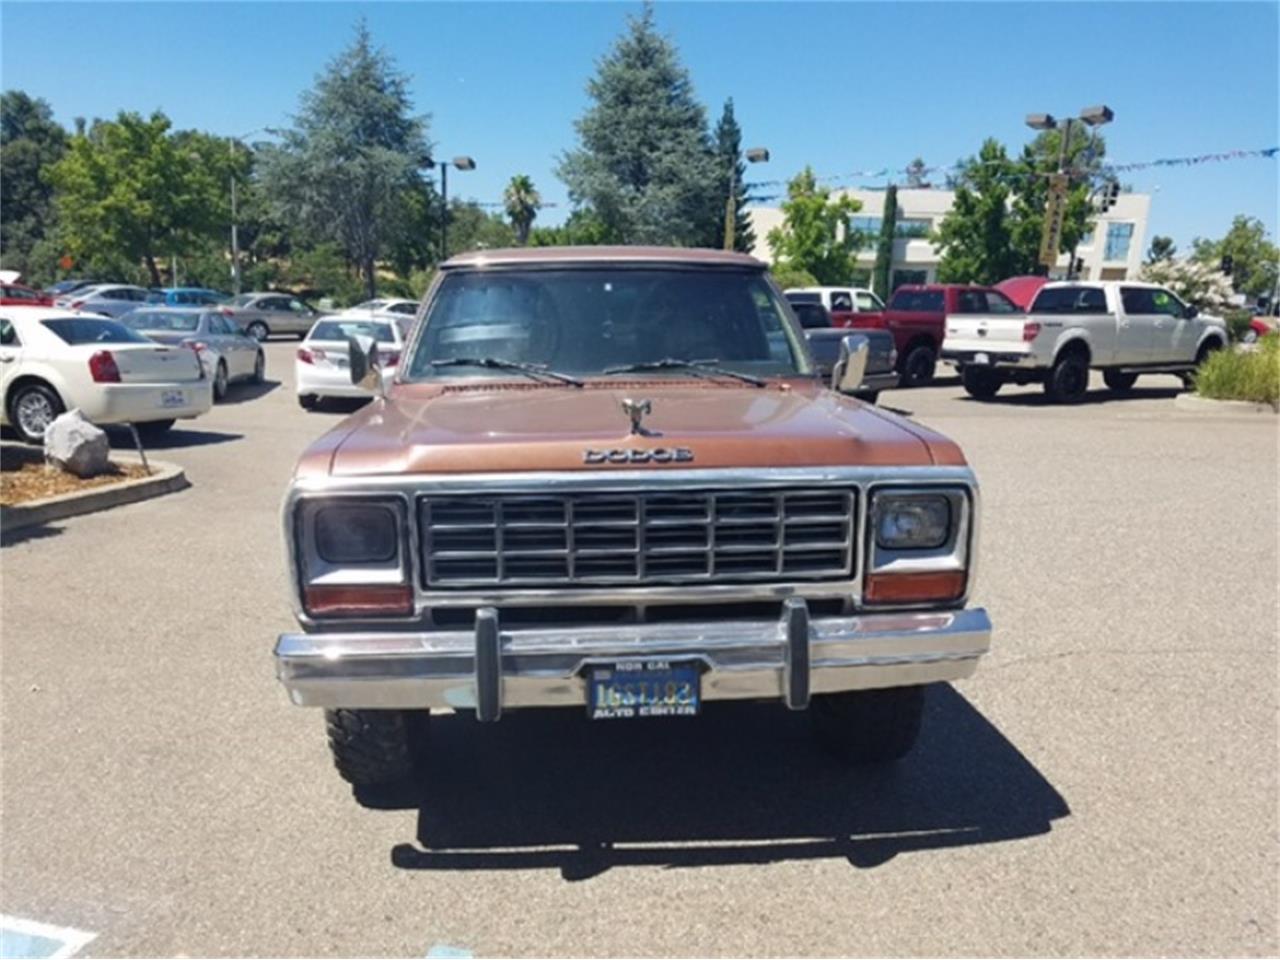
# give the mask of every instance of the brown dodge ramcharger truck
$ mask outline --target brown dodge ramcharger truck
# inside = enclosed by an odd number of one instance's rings
[[[472,711],[481,722],[537,706],[576,708],[595,719],[692,716],[709,700],[774,700],[810,714],[818,737],[845,761],[882,763],[904,755],[918,736],[926,684],[968,677],[989,647],[991,626],[985,610],[966,606],[975,571],[979,508],[978,483],[956,444],[925,427],[854,398],[866,365],[866,342],[854,333],[843,344],[829,383],[815,376],[801,329],[761,263],[745,255],[707,250],[581,247],[482,251],[450,259],[427,294],[393,381],[385,388],[374,342],[350,336],[347,356],[330,358],[376,394],[372,402],[315,442],[302,456],[285,500],[283,520],[298,631],[280,636],[275,651],[278,676],[295,704],[325,708],[330,745],[340,774],[354,784],[388,783],[413,774],[432,707]]]

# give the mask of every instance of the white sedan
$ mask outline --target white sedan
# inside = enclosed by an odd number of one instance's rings
[[[404,336],[401,324],[390,318],[371,318],[368,313],[352,311],[319,320],[311,329],[297,351],[295,365],[296,391],[300,405],[306,409],[315,409],[323,398],[349,398],[370,397],[369,391],[352,383],[350,377],[347,338],[358,334],[376,339],[378,352],[382,365],[382,378],[386,385],[393,379],[404,345]]]
[[[30,443],[40,443],[48,424],[64,411],[78,407],[87,419],[97,424],[134,423],[144,436],[155,436],[169,429],[178,418],[193,418],[209,411],[212,405],[212,386],[194,349],[156,344],[113,319],[54,308],[0,308],[0,424],[11,425],[20,438]]]

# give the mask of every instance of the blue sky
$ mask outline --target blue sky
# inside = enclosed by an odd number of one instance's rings
[[[747,144],[768,146],[773,161],[751,169],[751,179],[783,179],[809,163],[821,175],[906,165],[915,155],[939,165],[970,155],[989,134],[1016,148],[1030,135],[1021,121],[1028,112],[1049,111],[1062,117],[1093,103],[1109,103],[1117,119],[1106,131],[1109,157],[1119,163],[1277,145],[1279,4],[1272,3],[658,3],[658,26],[677,42],[699,97],[714,117],[732,95]],[[450,177],[450,193],[495,202],[511,174],[528,172],[554,209],[544,210],[543,223],[564,216],[565,191],[553,174],[558,154],[575,143],[573,122],[586,106],[585,82],[637,3],[70,3],[5,1],[0,4],[0,82],[49,100],[59,121],[162,108],[176,124],[228,135],[284,124],[317,71],[349,40],[354,22],[364,15],[375,37],[410,75],[417,108],[431,115],[431,137],[442,155],[471,154],[479,169]],[[1195,235],[1219,236],[1238,212],[1260,217],[1276,236],[1278,160],[1246,160],[1126,173],[1124,181],[1154,194],[1151,231],[1172,235],[1184,249]]]

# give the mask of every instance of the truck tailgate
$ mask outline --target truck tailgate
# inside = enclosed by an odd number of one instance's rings
[[[1024,329],[1029,319],[1023,315],[996,315],[966,314],[962,315],[948,315],[945,324],[944,354],[955,351],[982,351],[993,350],[1002,353],[1029,352],[1030,344],[1024,340]]]

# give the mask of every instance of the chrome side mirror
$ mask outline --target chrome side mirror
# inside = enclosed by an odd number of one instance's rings
[[[376,339],[362,334],[347,337],[350,380],[354,384],[380,396],[384,395],[382,376],[382,365],[378,353]]]
[[[863,381],[869,356],[870,342],[865,335],[855,334],[843,338],[840,343],[838,358],[832,369],[831,388],[839,393],[850,394],[858,390]]]

